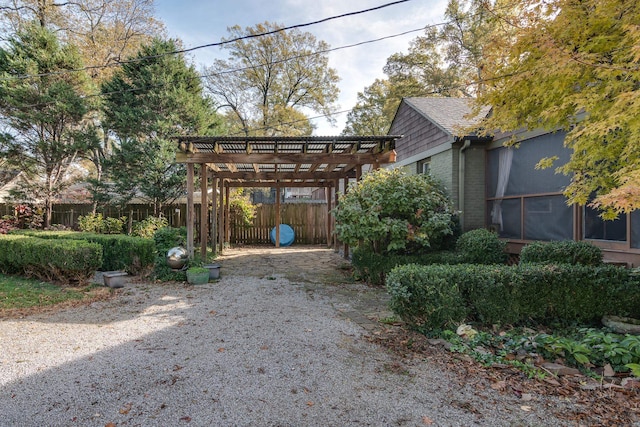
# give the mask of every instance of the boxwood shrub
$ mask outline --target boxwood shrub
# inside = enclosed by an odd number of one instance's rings
[[[102,263],[98,269],[104,271],[123,270],[133,274],[138,274],[149,271],[153,266],[155,259],[155,245],[154,240],[117,234],[111,235],[79,232],[67,231],[21,231],[20,234],[39,237],[45,239],[83,240],[92,243],[96,243],[102,246]]]
[[[527,245],[523,247],[520,255],[520,263],[559,263],[576,264],[596,266],[603,264],[603,255],[601,249],[591,243],[583,241],[569,241],[535,242]]]
[[[640,280],[627,269],[605,265],[601,266],[524,264],[518,266],[461,264],[454,266],[439,265],[423,266],[398,266],[387,277],[387,288],[392,297],[391,308],[408,323],[431,328],[444,326],[440,317],[430,320],[424,320],[431,316],[432,289],[439,289],[446,283],[458,289],[469,321],[476,321],[486,325],[499,324],[525,325],[532,323],[552,324],[590,323],[598,322],[604,314],[635,317],[640,315]]]
[[[420,329],[435,330],[452,327],[462,322],[467,315],[467,310],[460,292],[458,283],[454,281],[449,281],[446,272],[453,270],[450,266],[442,265],[423,266],[415,264],[409,264],[394,268],[389,274],[386,283],[387,290],[391,296],[390,308],[409,324]]]
[[[486,229],[476,229],[464,233],[457,239],[456,250],[459,252],[463,262],[475,264],[504,264],[508,256],[506,252],[506,242],[499,239],[497,234]]]
[[[2,235],[0,239],[0,271],[5,273],[20,274],[41,279],[66,283],[76,281],[83,282],[91,278],[102,262],[102,247],[98,244],[80,240],[64,240],[44,239],[20,235]]]
[[[413,263],[425,265],[434,264],[456,264],[461,262],[459,254],[452,251],[437,251],[418,254],[379,254],[365,247],[358,247],[353,250],[351,261],[355,271],[356,278],[363,280],[372,285],[377,286],[383,286],[387,275],[394,267]]]

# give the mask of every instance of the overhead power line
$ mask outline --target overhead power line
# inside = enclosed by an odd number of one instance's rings
[[[23,79],[71,73],[112,67],[128,63],[139,62],[144,60],[157,58],[165,56],[187,53],[197,50],[210,47],[218,47],[239,41],[267,36],[294,29],[306,27],[346,17],[370,12],[410,1],[412,0],[398,0],[393,2],[388,3],[375,7],[337,15],[306,23],[288,26],[265,32],[247,35],[217,42],[197,46],[185,49],[137,58],[131,59],[124,61],[119,61],[109,64],[83,67],[77,69],[35,74],[30,74],[6,77],[0,78],[0,80],[19,79]]]

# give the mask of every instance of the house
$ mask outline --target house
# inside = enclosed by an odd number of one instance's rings
[[[622,215],[615,221],[604,221],[599,216],[599,212],[586,206],[568,205],[562,190],[570,183],[570,177],[556,172],[554,168],[537,169],[536,165],[543,157],[558,156],[557,164],[564,164],[572,153],[564,146],[565,132],[534,131],[502,134],[481,138],[464,130],[477,123],[490,111],[484,110],[476,117],[468,117],[472,110],[468,98],[407,98],[402,100],[388,133],[405,136],[396,142],[397,160],[395,167],[401,166],[410,173],[429,173],[442,182],[448,190],[456,209],[461,212],[461,223],[463,231],[484,227],[494,230],[507,241],[509,253],[518,254],[524,245],[533,241],[572,240],[586,240],[602,248],[606,261],[633,267],[640,266],[640,212]],[[514,135],[520,141],[516,148],[505,145]]]

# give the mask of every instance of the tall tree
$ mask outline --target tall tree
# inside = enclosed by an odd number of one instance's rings
[[[558,170],[571,175],[572,181],[565,191],[570,203],[586,204],[595,195],[595,204],[611,217],[620,212],[627,212],[640,208],[640,25],[640,2],[624,0],[554,0],[542,2],[528,0],[523,2],[523,13],[518,20],[511,21],[516,34],[504,57],[489,70],[487,92],[477,100],[480,104],[493,105],[493,112],[485,126],[490,129],[509,130],[528,128],[564,129],[568,132],[565,144],[574,151],[569,161]],[[540,167],[549,166],[554,159],[549,157],[540,162]]]
[[[238,26],[230,27],[228,40],[239,39],[223,46],[229,51],[230,60],[216,60],[212,66],[206,69],[206,87],[220,107],[228,111],[227,117],[232,120],[234,130],[249,135],[309,135],[313,128],[305,114],[305,110],[327,115],[335,111],[338,92],[336,71],[328,66],[328,56],[325,52],[329,47],[327,43],[317,40],[312,34],[293,29],[286,32],[277,32],[267,36],[251,37],[263,33],[282,29],[281,25],[266,22],[243,30]]]
[[[167,54],[177,50],[176,41],[154,39],[151,44],[144,46],[133,60],[125,63],[103,86],[105,123],[117,140],[113,155],[109,161],[111,177],[114,183],[119,204],[125,204],[135,197],[140,197],[153,204],[156,216],[160,211],[163,205],[176,199],[184,191],[185,173],[184,166],[174,163],[176,147],[172,136],[190,134],[211,134],[220,122],[210,103],[203,95],[200,78],[193,66],[188,66],[183,56]]]
[[[8,46],[0,49],[0,113],[9,130],[0,141],[1,149],[10,161],[25,173],[18,189],[24,198],[43,200],[45,209],[45,226],[50,226],[52,210],[52,200],[70,183],[71,169],[76,159],[87,150],[87,142],[90,138],[92,128],[85,118],[92,108],[85,96],[90,89],[90,80],[85,72],[70,72],[82,68],[81,58],[73,46],[60,44],[53,33],[38,25],[31,25],[8,40]]]
[[[372,122],[376,123],[377,129],[389,128],[398,105],[403,97],[428,96],[472,97],[482,91],[485,63],[493,61],[492,51],[484,48],[493,41],[497,42],[509,36],[510,27],[495,13],[499,9],[503,15],[513,13],[516,7],[507,0],[498,0],[491,2],[484,0],[450,0],[445,13],[446,23],[438,27],[432,26],[427,28],[424,34],[411,41],[407,53],[395,53],[388,58],[384,70],[387,77],[384,92],[380,91],[382,83],[376,82],[359,95],[357,103],[348,118],[344,134],[356,133],[369,129]],[[382,109],[378,108],[381,103],[386,106]]]

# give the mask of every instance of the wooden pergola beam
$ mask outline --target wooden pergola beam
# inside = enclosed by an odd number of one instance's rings
[[[176,153],[176,162],[181,163],[199,163],[250,164],[292,164],[305,163],[338,164],[361,164],[390,163],[389,159],[392,155],[393,151],[388,151],[377,154],[371,153],[338,153],[334,152],[322,154],[296,153],[253,153],[249,154],[243,153],[230,153],[226,152],[218,154],[212,152],[206,153],[207,152],[186,153],[180,152]]]
[[[244,180],[251,180],[255,181],[262,180],[268,180],[272,181],[279,180],[306,180],[317,181],[343,178],[346,176],[351,178],[355,178],[355,174],[352,169],[349,173],[344,173],[340,171],[332,172],[259,172],[257,173],[252,171],[224,172],[223,171],[216,173],[217,178]]]

